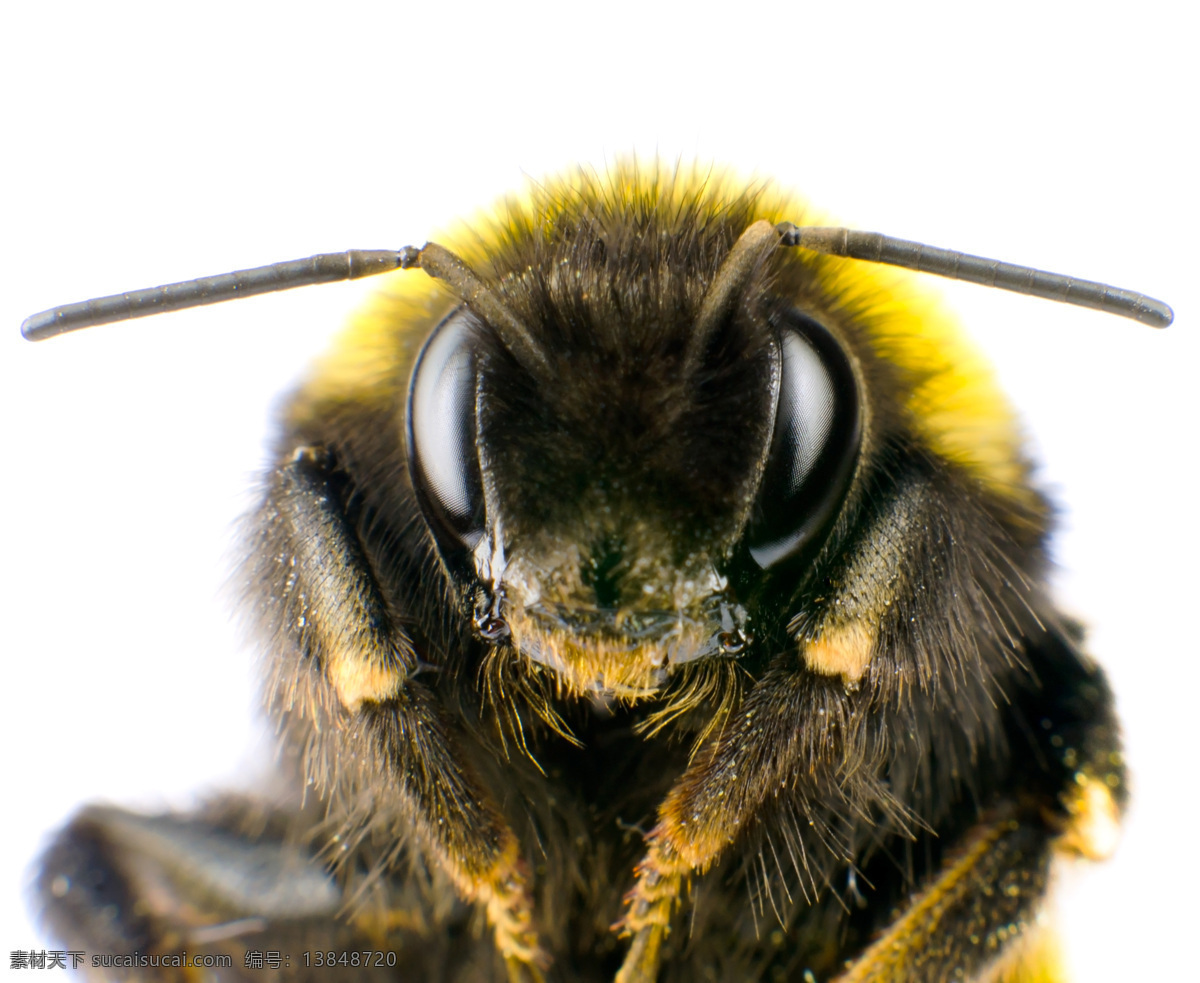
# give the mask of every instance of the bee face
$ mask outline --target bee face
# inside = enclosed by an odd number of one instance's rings
[[[100,809],[84,813],[47,854],[42,878],[59,931],[89,936],[97,900],[70,893],[99,870],[137,896],[167,878],[192,907],[207,854],[182,829],[222,842],[229,875],[264,851],[356,896],[376,891],[364,914],[302,926],[280,901],[312,879],[281,877],[268,896],[221,898],[219,907],[282,937],[374,938],[385,915],[413,960],[501,960],[510,975],[584,971],[631,981],[708,967],[729,978],[802,966],[819,977],[870,978],[898,958],[902,978],[951,970],[979,979],[995,967],[966,944],[978,931],[973,894],[942,919],[947,945],[926,954],[909,923],[951,884],[968,881],[1007,899],[992,915],[1030,940],[1053,856],[1104,853],[1120,814],[1124,778],[1107,688],[1046,596],[1043,544],[1050,523],[1005,405],[948,323],[922,298],[835,260],[780,251],[773,223],[798,210],[761,187],[742,193],[715,179],[648,180],[633,166],[604,179],[582,172],[509,205],[475,252],[462,248],[469,290],[406,278],[375,303],[288,404],[260,503],[249,522],[242,581],[268,657],[267,700],[306,786],[327,814],[224,800],[213,815],[132,820]],[[763,944],[751,908],[718,900],[767,854],[800,858],[765,871],[757,889],[777,911],[782,934]],[[696,900],[697,937],[721,941],[691,952],[673,943],[689,878],[711,884],[718,904]],[[448,898],[480,907],[492,936],[459,954],[445,949],[458,924]],[[216,910],[202,916],[200,939],[227,931]],[[654,822],[644,837],[629,837],[626,813]],[[554,858],[532,873],[525,859],[534,849]],[[594,928],[617,923],[627,943]],[[526,811],[497,792],[513,786]]]
[[[21,807],[9,813],[5,921],[11,948],[44,947],[25,884],[47,833],[95,799],[183,808],[195,791],[229,784],[257,733],[254,655],[241,649],[220,594],[228,576],[230,525],[252,506],[277,403],[372,286],[368,283],[293,292],[29,346],[15,336],[30,311],[63,302],[352,244],[388,244],[431,234],[533,174],[609,154],[660,147],[664,157],[732,161],[742,172],[777,176],[852,225],[1110,280],[1162,294],[1181,311],[1178,329],[1157,333],[1053,305],[939,281],[934,287],[979,343],[1019,412],[1044,486],[1063,510],[1052,546],[1063,607],[1089,625],[1089,649],[1107,667],[1126,730],[1136,785],[1122,850],[1115,863],[1088,869],[1085,890],[1060,906],[1079,979],[1170,975],[1185,961],[1191,909],[1186,884],[1197,880],[1177,819],[1191,813],[1189,695],[1200,686],[1190,612],[1195,591],[1186,423],[1198,414],[1189,368],[1200,360],[1186,311],[1194,309],[1194,263],[1186,232],[1196,211],[1187,156],[1174,151],[1187,119],[1189,32],[1178,30],[1176,5],[1097,10],[1084,22],[1064,8],[998,21],[986,11],[924,6],[867,21],[832,4],[724,18],[721,69],[692,83],[715,24],[705,18],[635,17],[647,52],[637,71],[591,71],[589,83],[547,84],[545,56],[571,35],[572,60],[610,66],[629,44],[631,17],[503,12],[454,30],[451,68],[444,12],[376,8],[368,20],[197,17],[183,6],[145,17],[136,5],[66,18],[59,7],[22,7],[6,65],[14,79],[38,78],[9,119],[7,350],[0,356],[0,401],[8,400],[8,680],[13,696],[4,723]],[[498,62],[511,92],[537,92],[536,126],[515,126],[508,112],[474,114],[469,126],[448,105],[477,106]],[[395,92],[398,64],[408,78],[440,78],[438,99],[405,99],[401,111],[316,79],[356,78],[359,91]],[[349,159],[387,180],[313,180],[313,175],[347,175]],[[213,107],[271,106],[270,117]]]
[[[808,312],[787,301],[763,257],[748,269],[699,347],[694,333],[731,247],[755,216],[750,199],[703,226],[694,210],[643,237],[660,202],[644,198],[607,211],[585,193],[576,200],[544,204],[549,223],[507,241],[488,258],[491,275],[529,340],[530,353],[518,360],[493,328],[466,307],[456,308],[429,334],[412,374],[407,405],[407,450],[410,475],[421,509],[482,637],[506,639],[520,655],[548,667],[571,691],[629,698],[654,694],[681,665],[741,654],[758,620],[779,634],[780,609],[761,609],[765,575],[815,552],[842,506],[856,462],[862,428],[856,371],[844,346]],[[795,265],[790,278],[803,282],[812,275]]]

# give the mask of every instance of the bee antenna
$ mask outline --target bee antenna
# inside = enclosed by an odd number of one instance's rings
[[[21,324],[22,335],[28,340],[39,341],[65,333],[101,324],[121,321],[309,285],[360,278],[416,265],[419,251],[410,246],[397,250],[354,250],[326,254],[119,294],[53,308],[31,316]]]
[[[419,249],[408,245],[398,250],[348,250],[181,282],[60,306],[32,315],[21,324],[21,333],[29,340],[38,341],[83,328],[320,283],[360,278],[399,269],[421,268],[444,282],[491,326],[514,357],[534,375],[547,376],[547,358],[526,326],[458,255],[432,242]],[[827,227],[801,227],[785,221],[774,228],[762,220],[747,228],[722,263],[706,293],[684,359],[688,370],[698,364],[713,334],[769,249],[776,243],[832,255],[888,264],[1108,312],[1160,328],[1171,324],[1174,312],[1163,302],[1132,291],[874,233]]]
[[[782,240],[779,231],[764,219],[749,226],[740,236],[722,262],[706,292],[684,355],[684,369],[682,374],[686,377],[699,363],[715,332],[743,291],[762,260]]]
[[[33,342],[96,325],[127,320],[315,284],[361,278],[399,269],[420,268],[443,282],[494,329],[513,356],[535,375],[545,378],[548,362],[527,328],[502,301],[456,254],[434,242],[418,249],[409,245],[398,250],[355,250],[325,254],[109,296],[49,309],[27,318],[21,325],[22,335]]]
[[[951,250],[943,249],[879,234],[832,227],[801,227],[785,221],[776,227],[782,246],[793,246],[821,253],[892,265],[1098,310],[1132,319],[1157,328],[1166,328],[1173,320],[1173,311],[1167,304],[1142,294],[1093,281],[1083,280]]]
[[[421,248],[418,258],[410,265],[419,266],[433,278],[444,281],[453,292],[494,330],[508,350],[518,362],[536,377],[544,379],[549,376],[549,367],[545,354],[527,327],[489,286],[455,253],[431,241]]]

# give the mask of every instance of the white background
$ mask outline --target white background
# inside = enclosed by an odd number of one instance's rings
[[[0,954],[46,946],[22,896],[38,846],[82,802],[100,799],[146,807],[186,806],[195,792],[249,779],[265,759],[250,666],[223,598],[233,520],[249,506],[275,399],[321,349],[366,287],[330,286],[87,332],[34,346],[17,337],[21,318],[54,304],[335,249],[415,244],[525,179],[631,152],[730,164],[744,173],[775,177],[850,225],[1112,282],[1167,299],[1179,315],[1169,332],[970,286],[946,285],[944,293],[995,361],[1064,513],[1056,548],[1062,604],[1092,625],[1091,649],[1109,670],[1126,727],[1137,797],[1115,862],[1072,878],[1063,920],[1080,980],[1175,979],[1196,934],[1197,531],[1194,471],[1198,401],[1195,26],[1184,3],[939,5],[683,4],[673,13],[649,3],[607,2],[576,14],[562,4],[206,4],[5,4],[0,29],[4,195],[0,223],[0,394],[2,523],[3,835],[0,850]]]

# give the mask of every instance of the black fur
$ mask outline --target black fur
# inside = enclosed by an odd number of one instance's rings
[[[703,553],[729,578],[729,601],[744,607],[754,639],[735,657],[680,666],[656,701],[589,701],[563,692],[551,669],[479,637],[471,617],[482,590],[469,561],[434,541],[409,482],[403,420],[408,378],[420,339],[447,311],[443,306],[424,324],[398,325],[388,395],[300,393],[278,442],[278,462],[248,536],[247,599],[269,654],[269,702],[325,815],[296,835],[341,878],[352,911],[406,905],[415,916],[388,939],[410,967],[455,980],[505,972],[479,915],[458,901],[444,858],[484,871],[513,830],[533,897],[533,924],[557,980],[606,980],[621,967],[625,945],[612,931],[664,798],[673,791],[693,810],[696,841],[736,833],[711,870],[697,873],[674,916],[660,979],[831,979],[982,826],[1013,822],[1003,848],[1023,872],[1019,910],[1035,908],[1072,773],[1063,748],[1085,762],[1108,761],[1118,745],[1108,693],[1045,595],[1047,509],[1037,493],[1007,496],[920,439],[905,400],[913,381],[895,368],[870,332],[871,297],[829,294],[826,259],[776,252],[757,271],[691,377],[678,373],[691,326],[723,258],[764,208],[758,189],[714,203],[720,184],[680,196],[647,184],[630,193],[596,181],[582,192],[553,189],[527,214],[517,212],[477,266],[492,291],[530,330],[553,375],[536,379],[487,331],[479,341],[479,439],[513,550],[547,533],[577,543],[601,609],[613,607],[639,549],[669,568]],[[771,437],[770,362],[780,315],[794,308],[820,322],[849,355],[860,389],[864,434],[850,486],[819,541],[800,559],[763,573],[747,560],[742,541]],[[332,699],[322,672],[335,641],[351,636],[405,665],[405,689],[351,711]],[[801,648],[835,626],[862,620],[878,635],[872,659],[857,686],[806,668]],[[985,964],[961,939],[992,923],[966,902],[943,954],[924,963],[930,980]],[[92,841],[78,825],[46,857],[47,878]],[[374,597],[372,624],[347,622],[355,583]],[[87,920],[51,898],[52,924],[68,938]],[[636,523],[653,528],[651,546],[627,540]],[[308,561],[318,540],[329,562]],[[147,934],[130,919],[130,944]]]

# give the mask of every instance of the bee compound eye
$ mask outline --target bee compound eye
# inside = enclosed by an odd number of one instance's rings
[[[484,532],[484,499],[476,436],[476,372],[475,339],[481,326],[476,317],[461,308],[444,319],[431,334],[418,357],[410,385],[407,412],[407,452],[411,478],[424,515],[443,549],[472,549]]]
[[[860,430],[859,398],[854,375],[845,352],[825,328],[796,310],[783,317],[779,326],[779,378],[775,421],[768,456],[745,541],[759,568],[768,569],[792,558],[824,528],[842,500],[859,446]]]

